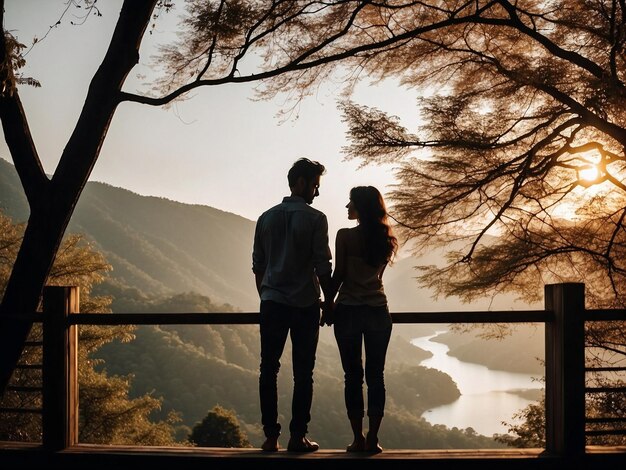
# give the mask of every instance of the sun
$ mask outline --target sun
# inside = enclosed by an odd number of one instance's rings
[[[604,173],[600,163],[587,159],[576,168],[576,178],[573,182],[576,186],[567,198],[562,199],[559,203],[550,209],[550,215],[574,221],[581,218],[576,212],[583,207],[596,196],[601,194],[607,191],[607,183],[603,177]]]
[[[576,176],[580,184],[587,188],[599,183],[603,174],[604,163],[601,154],[595,150],[583,152],[575,155],[576,165]]]
[[[597,167],[595,165],[591,165],[586,167],[578,171],[579,178],[585,181],[593,181],[597,179],[599,175],[599,171]]]

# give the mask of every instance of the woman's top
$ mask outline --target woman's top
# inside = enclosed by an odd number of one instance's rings
[[[382,281],[382,277],[386,264],[372,266],[366,262],[363,255],[365,250],[363,236],[358,226],[354,228],[339,229],[336,239],[336,261],[335,272],[333,276],[335,282],[341,282],[336,302],[348,305],[358,305],[381,306],[388,304]]]

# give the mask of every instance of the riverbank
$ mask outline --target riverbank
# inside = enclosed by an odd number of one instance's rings
[[[480,337],[480,330],[461,333],[449,330],[435,337],[431,341],[445,344],[449,348],[448,355],[455,357],[464,362],[479,364],[483,365],[493,370],[531,374],[539,378],[544,376],[544,369],[543,362],[545,354],[544,325],[517,325],[512,335],[499,339],[493,339],[487,340]]]
[[[482,435],[507,434],[511,424],[518,423],[513,417],[531,403],[541,399],[542,382],[535,380],[532,374],[490,369],[484,365],[465,361],[451,355],[447,345],[441,341],[441,337],[456,337],[457,333],[450,334],[444,329],[429,335],[415,338],[411,341],[414,346],[430,352],[433,356],[420,362],[421,366],[432,368],[448,374],[457,385],[460,392],[459,398],[448,404],[434,407],[423,413],[422,417],[432,424],[443,424],[449,428],[472,429]],[[474,343],[475,339],[464,337],[464,340]]]

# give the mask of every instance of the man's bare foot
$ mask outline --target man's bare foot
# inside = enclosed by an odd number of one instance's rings
[[[263,444],[262,443],[261,449],[266,452],[274,452],[278,451],[279,448],[278,439],[277,437],[268,437]]]

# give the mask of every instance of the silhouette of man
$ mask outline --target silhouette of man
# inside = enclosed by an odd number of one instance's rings
[[[291,195],[283,198],[282,202],[264,212],[256,223],[253,251],[253,270],[260,299],[260,328],[261,350],[259,390],[262,424],[266,439],[262,446],[263,451],[271,452],[279,450],[278,439],[281,433],[281,426],[278,420],[278,403],[277,380],[281,359],[288,333],[291,337],[293,372],[292,418],[289,425],[290,437],[287,449],[293,452],[312,452],[319,448],[318,444],[307,439],[308,426],[313,393],[313,375],[320,325],[324,325],[331,284],[331,252],[329,247],[328,224],[325,214],[311,207],[314,198],[319,195],[320,179],[326,168],[318,162],[301,157],[293,165],[287,174]],[[320,320],[320,287],[324,294],[323,314]]]

